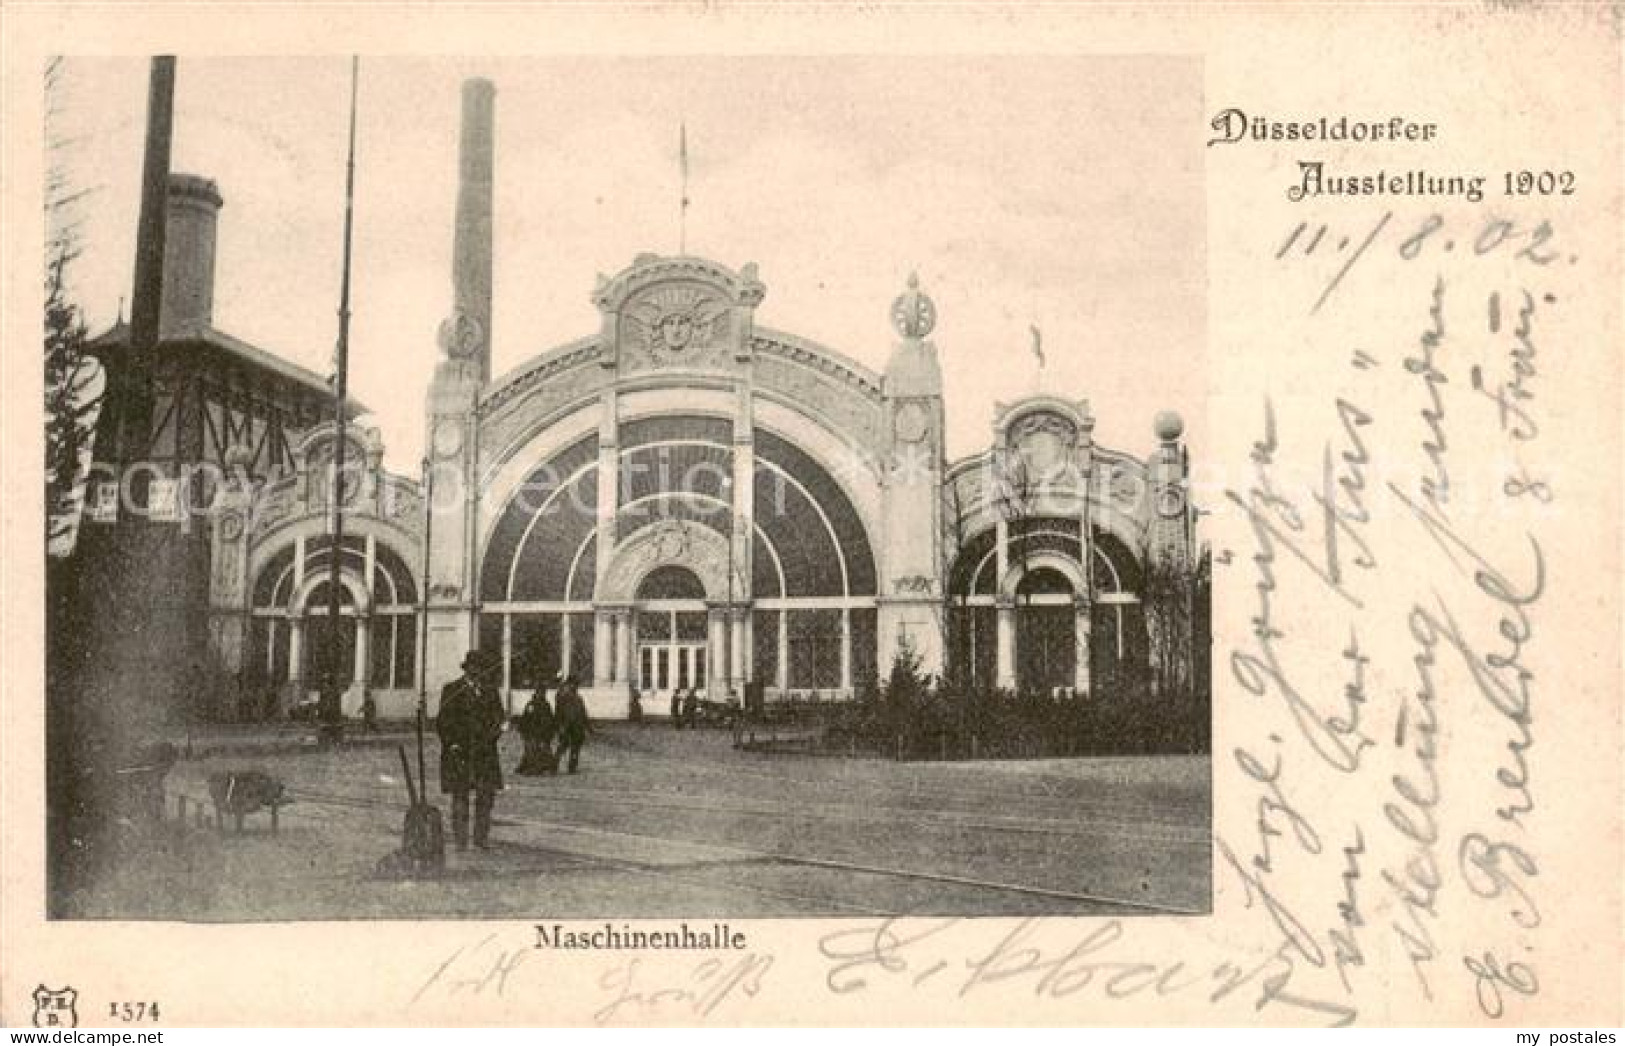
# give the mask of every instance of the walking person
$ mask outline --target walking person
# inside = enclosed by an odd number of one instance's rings
[[[683,716],[682,701],[683,693],[681,688],[673,688],[670,700],[669,715],[675,729],[683,729]]]
[[[343,679],[337,672],[329,672],[322,677],[322,683],[318,691],[317,715],[319,724],[318,735],[323,747],[334,747],[343,743],[343,723],[342,700],[346,687]]]
[[[558,761],[562,762],[568,752],[567,772],[573,774],[577,772],[581,747],[585,740],[589,727],[587,711],[573,676],[567,676],[560,688],[556,700],[556,719],[559,743],[556,755]]]
[[[535,695],[527,705],[524,711],[516,720],[517,729],[524,743],[523,755],[516,771],[520,775],[533,776],[556,773],[556,765],[552,753],[552,743],[556,730],[555,716],[549,704],[545,686],[539,686]]]
[[[441,789],[452,798],[451,820],[456,848],[466,851],[469,841],[470,797],[473,793],[473,841],[476,848],[487,849],[495,795],[503,786],[497,743],[504,728],[506,716],[493,681],[499,666],[492,657],[471,650],[462,661],[463,676],[444,687],[435,726],[441,745]]]
[[[681,712],[684,723],[690,729],[698,729],[698,713],[700,700],[697,686],[691,686],[683,700]]]

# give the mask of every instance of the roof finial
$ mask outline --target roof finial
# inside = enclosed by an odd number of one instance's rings
[[[892,308],[892,320],[894,327],[903,338],[910,340],[919,340],[929,335],[934,328],[936,320],[936,308],[931,298],[919,290],[919,280],[917,272],[911,272],[907,281],[907,289],[894,302]]]

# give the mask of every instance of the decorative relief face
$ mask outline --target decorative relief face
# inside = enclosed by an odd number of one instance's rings
[[[1052,413],[1035,413],[1022,418],[1010,428],[1008,438],[1010,444],[1020,455],[1023,463],[1033,478],[1051,477],[1070,464],[1077,437],[1076,427],[1068,420]]]
[[[628,304],[622,312],[624,337],[628,347],[640,350],[654,363],[688,362],[697,351],[716,344],[725,332],[728,304],[708,287],[686,284],[667,284],[653,289]]]

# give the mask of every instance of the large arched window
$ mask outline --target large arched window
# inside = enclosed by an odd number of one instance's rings
[[[583,679],[593,678],[596,658],[609,655],[593,621],[598,541],[625,542],[650,525],[677,519],[708,528],[725,537],[731,533],[736,448],[731,420],[697,415],[664,415],[625,421],[618,430],[616,515],[612,528],[599,521],[599,447],[596,433],[573,443],[534,470],[495,522],[480,568],[480,647],[509,651],[509,685],[524,689],[568,671]],[[731,596],[754,602],[751,668],[758,678],[790,688],[822,689],[874,678],[876,568],[869,538],[849,498],[826,466],[772,431],[756,428],[749,447],[754,456],[751,567]]]
[[[1131,680],[1146,656],[1140,563],[1124,542],[1110,531],[1097,527],[1092,530],[1092,580],[1090,666],[1095,688],[1111,690]],[[997,663],[997,610],[1000,581],[996,528],[989,527],[965,536],[949,570],[948,676],[959,685],[985,690],[993,688],[999,675]],[[1075,518],[1033,516],[1010,521],[1004,564],[1020,573],[1011,602],[1016,609],[1054,601],[1071,595],[1072,587],[1056,570],[1041,565],[1055,555],[1073,563],[1081,562],[1080,522]],[[1043,626],[1059,633],[1060,614],[1051,612],[1055,620]],[[1020,672],[1005,675],[1020,683]]]
[[[416,686],[418,587],[401,553],[381,540],[351,534],[345,537],[338,556],[341,626],[335,631],[328,622],[334,547],[330,536],[320,535],[288,544],[268,559],[253,582],[249,649],[243,670],[250,685],[279,687],[295,678],[314,683],[317,674],[336,662],[352,666],[353,681],[376,689],[410,689]],[[358,602],[357,591],[366,595]]]

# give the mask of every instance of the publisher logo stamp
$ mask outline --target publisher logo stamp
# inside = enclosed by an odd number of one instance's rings
[[[36,1027],[78,1027],[78,1017],[76,1009],[77,990],[69,986],[58,990],[49,990],[42,984],[33,991],[34,1006],[33,1023]]]

